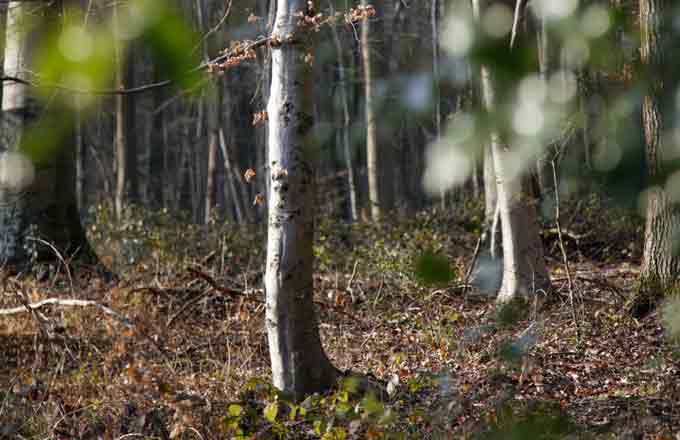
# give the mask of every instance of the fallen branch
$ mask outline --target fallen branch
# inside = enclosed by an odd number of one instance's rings
[[[170,358],[164,349],[157,341],[146,334],[139,329],[126,317],[120,313],[96,301],[86,300],[52,298],[48,298],[32,304],[26,302],[24,305],[6,309],[0,309],[0,316],[6,316],[26,312],[30,312],[37,317],[37,310],[44,306],[51,305],[66,307],[93,307],[97,308],[107,315],[124,325],[128,329],[136,331],[145,339],[152,343],[163,356],[169,360]]]
[[[134,326],[129,319],[118,312],[102,304],[89,300],[66,299],[56,298],[47,298],[36,303],[28,304],[6,309],[0,309],[0,316],[12,315],[36,310],[48,305],[55,305],[65,307],[96,307],[106,314],[112,317],[123,324],[128,328],[134,328]]]

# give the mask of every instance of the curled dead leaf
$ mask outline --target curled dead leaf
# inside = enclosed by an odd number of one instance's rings
[[[244,179],[249,183],[256,177],[257,173],[251,168],[250,168],[246,170],[244,174]]]
[[[255,126],[262,124],[268,120],[268,115],[265,109],[261,111],[255,113],[253,119],[252,125]]]

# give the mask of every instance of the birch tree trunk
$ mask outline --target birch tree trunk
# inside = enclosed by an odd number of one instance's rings
[[[325,390],[335,382],[337,372],[326,356],[321,344],[313,299],[313,280],[314,174],[308,135],[311,126],[309,112],[310,99],[306,95],[305,87],[311,87],[308,76],[310,68],[304,61],[305,48],[303,42],[306,38],[299,26],[300,13],[306,14],[306,0],[279,0],[271,39],[282,42],[271,46],[272,69],[270,95],[267,110],[269,117],[268,150],[270,189],[267,255],[265,279],[266,301],[266,318],[274,386],[300,399],[307,394]]]
[[[365,110],[366,132],[366,147],[369,201],[370,215],[373,220],[380,220],[382,213],[382,202],[380,190],[380,167],[378,155],[377,131],[374,100],[372,59],[370,42],[371,28],[370,20],[366,20],[362,23],[361,36],[361,51],[364,76]],[[362,0],[361,4],[364,6],[369,6],[368,0]]]
[[[662,103],[665,93],[672,93],[672,85],[677,81],[664,75],[665,62],[673,62],[666,58],[664,45],[671,31],[665,14],[670,13],[667,0],[641,0],[639,6],[642,62],[646,68],[650,83],[648,92],[643,101],[643,121],[648,172],[651,178],[658,178],[668,171],[664,169],[664,158],[672,155],[673,143],[667,144],[664,135],[664,121]],[[677,288],[680,274],[680,255],[678,255],[678,240],[680,240],[680,208],[676,202],[672,202],[664,186],[659,186],[649,192],[647,203],[647,212],[643,255],[640,275],[641,287],[638,297],[634,299],[634,314],[643,314],[654,302]]]
[[[490,141],[497,187],[498,206],[501,224],[503,252],[503,276],[497,300],[501,304],[509,302],[518,297],[533,294],[539,290],[548,290],[550,282],[543,254],[542,244],[540,239],[535,208],[524,188],[523,175],[514,172],[508,166],[512,161],[510,157],[514,153],[507,144],[503,142],[497,129],[491,128]],[[485,64],[480,67],[483,104],[487,112],[492,116],[496,110],[495,91],[491,71]],[[473,0],[473,11],[476,19],[479,20],[480,14],[479,0]]]
[[[22,142],[26,133],[38,119],[41,110],[38,104],[29,93],[29,88],[25,84],[5,81],[3,85],[2,114],[2,135],[0,145],[0,264],[25,269],[38,260],[56,259],[55,253],[40,241],[49,242],[67,256],[78,248],[81,261],[94,262],[94,254],[87,243],[79,218],[76,196],[75,167],[75,147],[73,137],[59,137],[44,139],[44,143],[57,142],[61,144],[58,148],[47,144],[45,148],[58,153],[35,162],[21,150]],[[4,63],[4,75],[29,80],[27,73],[31,70],[31,55],[32,39],[37,37],[36,32],[30,29],[29,11],[36,11],[35,5],[25,2],[10,2],[8,6]],[[43,14],[52,19],[53,6]],[[70,124],[74,122],[71,118],[64,118],[63,123]],[[73,125],[69,129],[73,135]]]

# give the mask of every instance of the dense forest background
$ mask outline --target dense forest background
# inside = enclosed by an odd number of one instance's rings
[[[677,71],[673,61],[680,9],[668,0],[421,0],[338,1],[334,0],[26,0],[1,2],[3,60],[0,159],[0,438],[98,439],[403,438],[676,438],[680,429],[678,372],[680,187]]]

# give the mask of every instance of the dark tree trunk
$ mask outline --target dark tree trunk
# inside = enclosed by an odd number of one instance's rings
[[[665,126],[663,101],[666,93],[672,93],[676,80],[665,69],[669,68],[665,53],[671,28],[667,15],[669,2],[665,0],[641,0],[640,5],[640,25],[642,62],[646,69],[649,82],[647,94],[644,98],[642,111],[648,172],[652,179],[661,179],[668,171],[664,158],[674,146],[667,144],[663,135]],[[643,256],[640,277],[640,292],[633,298],[632,312],[638,315],[643,314],[661,298],[676,291],[680,274],[680,257],[677,250],[677,245],[680,238],[680,209],[677,203],[671,200],[662,184],[649,192],[647,200],[647,213]]]

